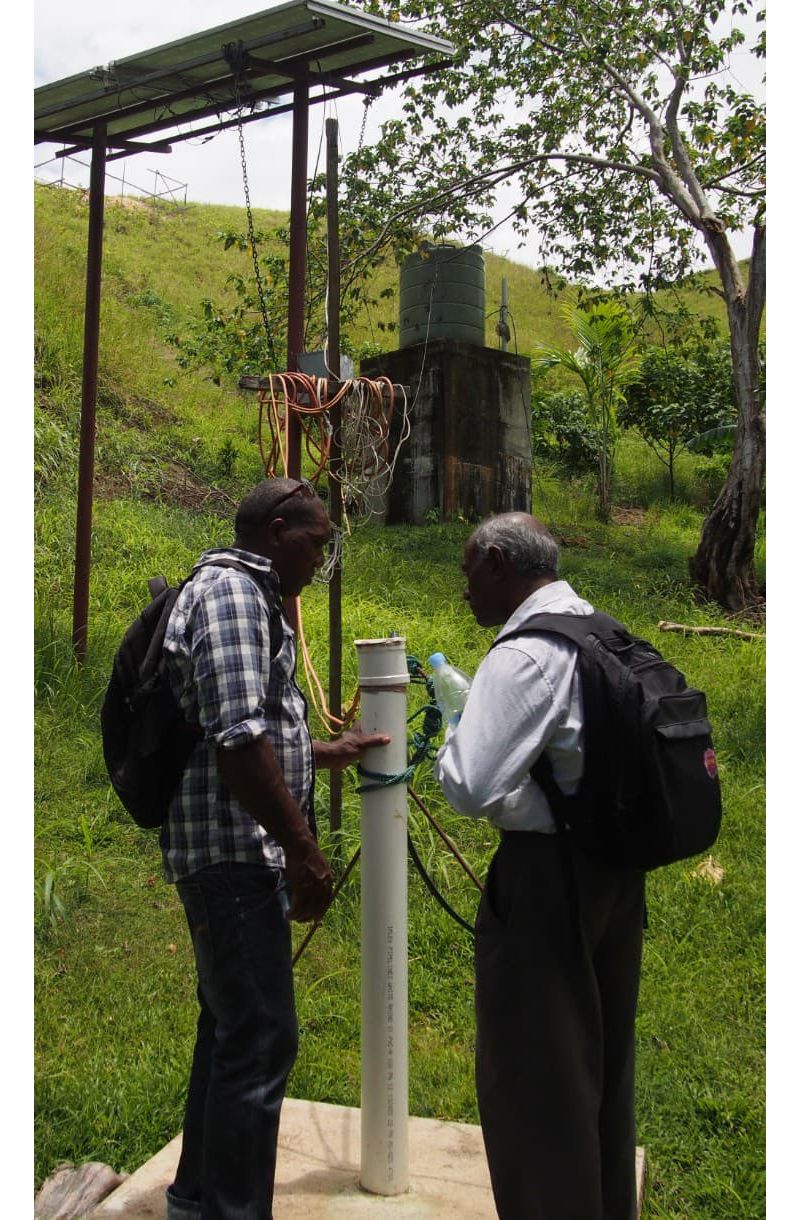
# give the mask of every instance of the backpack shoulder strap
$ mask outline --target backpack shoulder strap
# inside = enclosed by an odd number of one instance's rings
[[[586,616],[543,613],[533,616],[519,629],[497,638],[490,647],[519,638],[543,634],[552,634],[568,640],[583,650],[589,639],[618,629],[624,633],[624,628],[614,620],[600,612],[596,611]],[[566,828],[565,810],[575,804],[576,797],[566,797],[557,786],[549,759],[544,749],[531,768],[533,778],[545,792],[559,832],[564,832]]]
[[[157,616],[147,648],[139,669],[142,678],[155,672],[158,666],[161,656],[168,622],[182,586],[176,587],[168,587],[165,582],[165,587],[154,595],[148,609],[152,616]]]
[[[253,581],[253,583],[257,583],[252,570],[249,566],[238,560],[221,557],[221,558],[210,560],[194,570],[192,577],[200,568],[211,567],[229,568],[240,572],[250,577]]]
[[[580,647],[584,646],[589,637],[620,636],[627,637],[628,633],[626,628],[610,616],[598,611],[584,616],[566,614],[542,613],[533,616],[518,630],[498,637],[491,646],[509,641],[519,637],[543,633],[555,634],[572,642]]]
[[[204,567],[219,567],[233,569],[249,577],[263,595],[269,609],[270,660],[272,661],[280,651],[283,641],[283,632],[282,625],[284,614],[280,599],[273,605],[257,581],[252,570],[248,565],[233,559],[219,558],[202,565]]]
[[[595,610],[594,614],[585,615],[563,614],[539,614],[531,616],[524,626],[496,638],[491,648],[498,644],[504,644],[510,641],[525,636],[537,636],[542,632],[568,639],[574,644],[582,645],[591,636],[596,636],[601,629],[598,620],[606,617]]]

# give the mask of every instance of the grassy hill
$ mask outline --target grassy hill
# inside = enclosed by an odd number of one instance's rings
[[[196,313],[204,297],[221,304],[232,303],[235,297],[225,281],[230,274],[247,274],[251,269],[251,255],[234,248],[225,252],[217,234],[230,230],[246,232],[246,216],[242,208],[207,204],[189,204],[183,209],[132,197],[107,200],[104,255],[105,291],[139,309],[163,300],[180,319]],[[511,260],[485,252],[487,316],[499,309],[502,277],[508,279],[510,308],[516,328],[512,343],[522,355],[530,355],[537,343],[566,343],[570,337],[559,316],[559,303],[548,294],[539,272]],[[48,267],[54,241],[58,260],[68,277],[85,256],[85,237],[88,212],[85,195],[36,185],[35,191],[38,258],[42,267]],[[378,303],[360,313],[352,338],[356,346],[368,341],[390,351],[396,339],[379,327],[397,319],[397,298],[379,299],[383,288],[399,288],[399,269],[391,262],[379,270],[371,286]],[[719,299],[693,290],[680,293],[690,310],[716,318],[725,327],[725,307]],[[289,220],[285,214],[254,208],[254,223],[257,231],[269,231]],[[499,345],[491,316],[486,331],[488,345]],[[265,250],[275,250],[275,243],[266,243]],[[715,273],[708,272],[708,279],[717,283]]]
[[[207,369],[182,369],[168,335],[186,332],[200,316],[204,299],[225,312],[238,301],[228,277],[251,274],[250,252],[223,248],[219,233],[246,230],[244,209],[195,203],[182,210],[144,200],[110,198],[106,204],[98,404],[98,495],[126,488],[155,495],[167,488],[173,496],[194,503],[209,482],[221,483],[235,466],[236,486],[258,477],[254,396],[237,390],[235,377],[224,374],[216,385]],[[85,265],[88,206],[84,193],[35,186],[37,421],[42,478],[52,463],[75,463],[79,412]],[[523,356],[532,354],[538,343],[569,345],[570,335],[538,272],[487,253],[486,258],[487,315],[499,308],[501,277],[507,278],[514,331],[512,343]],[[391,350],[397,337],[385,327],[397,318],[397,298],[380,297],[385,288],[398,289],[398,269],[386,264],[370,284],[374,304],[362,306],[350,336],[354,348]],[[688,308],[716,318],[725,329],[723,304],[717,297],[694,292],[683,294]],[[256,230],[272,231],[287,218],[278,212],[254,211]],[[496,343],[493,318],[487,320],[487,341]],[[550,375],[554,386],[563,373]],[[274,239],[264,249],[276,251]]]
[[[203,298],[233,301],[226,276],[248,268],[247,254],[224,252],[214,235],[221,228],[245,226],[241,210],[194,205],[182,213],[108,201],[106,220],[89,649],[83,668],[72,664],[70,633],[87,208],[80,195],[36,188],[36,807],[35,811],[36,1181],[64,1160],[99,1160],[131,1172],[178,1131],[195,1021],[193,963],[180,904],[161,878],[157,838],[134,827],[108,788],[97,717],[114,647],[145,599],[146,579],[157,572],[182,577],[202,549],[229,541],[233,504],[260,475],[253,396],[180,367],[165,334],[198,311]],[[536,473],[535,507],[562,540],[563,574],[579,592],[650,638],[708,695],[725,796],[724,831],[709,858],[658,871],[649,881],[649,918],[638,1029],[639,1133],[650,1163],[646,1220],[753,1220],[763,1214],[764,646],[728,637],[659,635],[658,620],[725,626],[717,608],[695,604],[685,569],[702,521],[691,461],[683,468],[682,499],[670,505],[654,460],[632,441],[620,454],[620,484],[629,508],[607,525],[597,522],[591,485]],[[461,667],[474,672],[492,637],[465,612],[458,569],[467,523],[419,527],[360,526],[346,543],[343,617],[345,689],[355,682],[354,638],[402,631],[416,657],[443,648]],[[411,1111],[475,1123],[471,944],[412,874],[409,882]],[[289,1086],[293,1095],[350,1105],[359,1104],[359,904],[354,882],[335,905],[296,970],[302,1051]],[[540,339],[567,339],[535,273],[487,256],[489,299],[499,300],[499,278],[507,273],[521,352]],[[475,914],[475,889],[413,808],[409,820],[419,853],[453,906],[470,920]],[[486,869],[496,835],[488,825],[459,818],[443,803],[426,763],[414,784],[480,875]],[[304,597],[303,619],[319,673],[327,667],[327,590],[313,585]],[[359,797],[345,785],[343,860],[358,843]],[[319,794],[322,847],[331,851],[324,783]],[[393,345],[372,316],[361,332]],[[764,571],[763,535],[756,560]]]

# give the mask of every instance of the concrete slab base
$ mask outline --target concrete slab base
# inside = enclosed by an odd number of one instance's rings
[[[412,1117],[409,1121],[410,1192],[389,1198],[370,1194],[360,1189],[360,1110],[353,1108],[286,1098],[282,1111],[274,1204],[275,1220],[408,1220],[496,1220],[480,1126]],[[165,1220],[165,1187],[172,1181],[180,1152],[181,1139],[179,1135],[131,1176],[90,1213],[89,1220]],[[641,1202],[644,1174],[644,1152],[637,1149],[637,1180]]]

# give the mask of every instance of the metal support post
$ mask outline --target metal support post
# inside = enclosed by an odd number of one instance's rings
[[[291,178],[287,350],[287,371],[297,371],[299,367],[299,355],[304,350],[307,219],[306,186],[307,181],[309,89],[307,81],[298,77],[295,83],[293,97],[292,160]],[[290,410],[287,426],[287,473],[290,478],[300,479],[302,471],[300,420]],[[297,631],[299,618],[296,598],[286,598],[283,603],[292,628]]]
[[[508,348],[508,336],[509,332],[508,323],[508,282],[506,278],[502,276],[501,283],[500,325],[499,327],[501,342],[501,350],[506,351]]]
[[[338,198],[338,122],[334,119],[326,119],[326,186],[328,282],[327,305],[327,341],[326,364],[333,378],[338,380],[340,376],[340,268]],[[332,717],[342,718],[342,557],[340,552],[329,587],[329,705]],[[339,476],[341,468],[341,404],[337,404],[330,409],[331,442],[328,484],[330,518],[335,530],[342,530],[342,491]],[[330,772],[330,829],[337,832],[341,827],[342,793],[342,775],[338,772]]]
[[[309,91],[307,79],[298,78],[294,86],[293,107],[289,275],[289,290],[287,340],[287,371],[295,371],[299,368],[298,357],[304,349],[306,248],[307,234],[307,180]],[[298,418],[290,415],[287,445],[288,450],[287,463],[289,477],[301,478],[300,425]]]
[[[105,168],[106,162],[106,124],[98,123],[94,128],[91,162],[82,387],[80,430],[72,643],[78,661],[85,659],[87,642],[95,440],[103,233]]]

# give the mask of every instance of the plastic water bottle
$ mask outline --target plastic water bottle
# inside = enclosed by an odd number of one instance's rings
[[[454,726],[460,720],[471,685],[471,680],[468,675],[449,663],[441,652],[436,652],[427,659],[431,670],[431,677],[437,705],[446,721]]]

